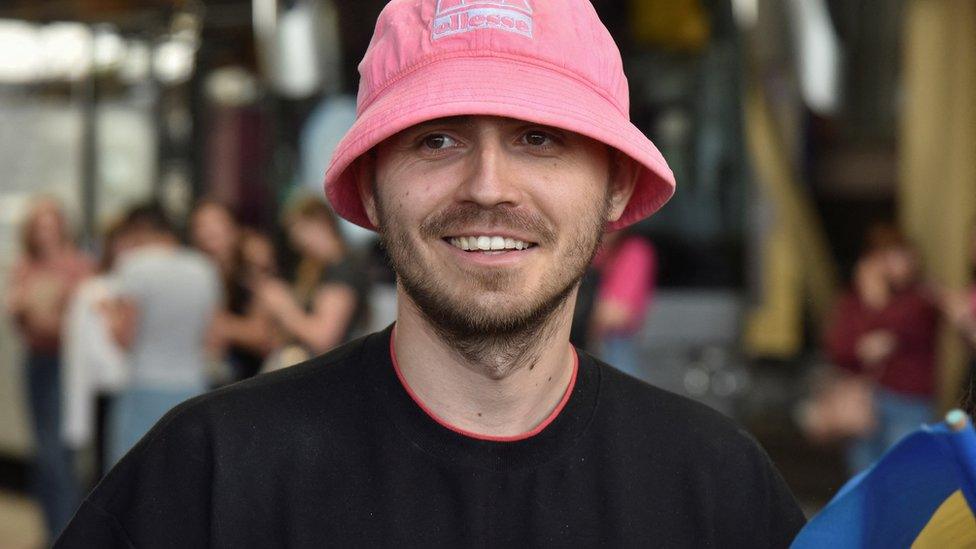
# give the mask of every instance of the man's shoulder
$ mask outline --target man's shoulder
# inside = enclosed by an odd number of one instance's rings
[[[774,546],[786,545],[804,523],[803,516],[789,489],[766,452],[752,435],[730,418],[703,404],[642,382],[599,362],[602,377],[600,405],[604,410],[605,421],[618,432],[616,443],[625,448],[628,462],[632,464],[655,464],[649,468],[635,467],[634,483],[644,479],[657,487],[669,483],[661,479],[676,479],[687,495],[698,501],[709,501],[719,522],[715,532],[723,532],[719,538],[733,546],[741,546],[736,540],[748,540],[766,536]]]
[[[597,359],[593,360],[601,371],[603,397],[600,405],[613,421],[620,422],[623,429],[639,434],[642,439],[666,441],[673,450],[679,453],[690,451],[706,459],[712,457],[721,459],[722,455],[747,453],[765,455],[753,436],[731,418],[702,403],[655,386],[624,373]]]
[[[295,422],[316,415],[314,410],[342,406],[343,401],[360,398],[366,383],[362,353],[366,342],[373,334],[347,343],[327,353],[290,367],[253,377],[190,399],[172,410],[169,415],[179,417],[178,423],[201,423],[225,430],[232,429],[235,424],[252,426],[266,422]]]
[[[225,474],[256,475],[267,467],[280,467],[296,456],[296,448],[309,449],[312,437],[317,441],[329,440],[333,433],[344,433],[357,427],[356,415],[361,411],[366,382],[363,370],[362,351],[366,338],[362,338],[301,364],[246,380],[185,401],[172,409],[152,428],[103,480],[90,498],[95,505],[114,514],[126,514],[123,503],[133,496],[129,488],[134,485],[145,486],[147,490],[164,489],[179,478],[190,500],[198,497],[213,480],[214,463],[219,463]],[[313,437],[316,432],[324,436]]]

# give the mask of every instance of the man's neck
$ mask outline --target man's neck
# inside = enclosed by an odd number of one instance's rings
[[[394,353],[404,382],[425,407],[440,420],[458,429],[491,437],[511,437],[529,432],[548,418],[562,399],[573,376],[575,356],[569,341],[572,313],[572,306],[561,307],[553,313],[554,329],[546,330],[536,343],[533,355],[539,358],[530,364],[508,370],[503,376],[493,375],[488,367],[465,360],[446,343],[430,325],[424,316],[401,290],[398,296],[398,316],[395,330]]]

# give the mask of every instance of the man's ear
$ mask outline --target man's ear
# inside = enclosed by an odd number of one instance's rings
[[[636,162],[626,155],[616,150],[611,150],[609,182],[610,188],[609,205],[607,223],[613,223],[621,218],[634,191],[639,171]]]
[[[375,154],[371,151],[358,158],[355,168],[357,172],[357,183],[359,196],[368,219],[374,227],[379,227],[379,217],[377,213],[375,190]]]

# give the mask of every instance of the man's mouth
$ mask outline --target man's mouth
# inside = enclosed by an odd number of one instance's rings
[[[443,239],[453,246],[462,250],[470,252],[495,253],[525,250],[537,245],[534,243],[512,238],[495,235],[473,235],[469,236],[464,236],[450,237]]]

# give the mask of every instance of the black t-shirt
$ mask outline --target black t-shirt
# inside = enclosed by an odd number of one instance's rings
[[[786,547],[805,521],[787,487],[753,438],[724,417],[706,407],[639,382],[580,352],[578,377],[563,411],[539,434],[516,442],[493,442],[466,437],[435,422],[411,398],[397,379],[390,359],[390,329],[353,342],[307,363],[238,383],[184,403],[165,416],[92,492],[57,543],[57,547],[337,547],[408,546],[441,547],[580,547],[601,545],[647,547]]]

